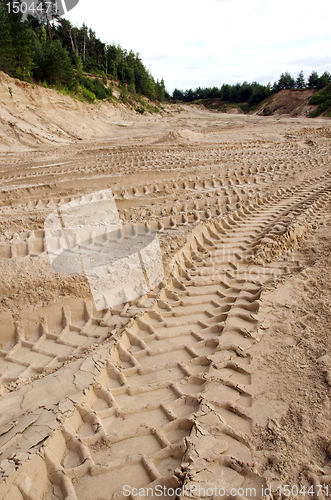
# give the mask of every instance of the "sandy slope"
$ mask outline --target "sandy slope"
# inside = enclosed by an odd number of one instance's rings
[[[3,142],[0,158],[0,274],[0,409],[0,498],[14,500],[108,500],[114,498],[138,498],[150,488],[148,496],[176,498],[171,488],[179,488],[177,497],[208,498],[263,498],[281,498],[279,487],[300,485],[318,498],[326,498],[331,469],[329,432],[330,418],[330,259],[329,255],[331,183],[329,121],[321,119],[224,115],[188,107],[163,117],[136,116],[121,107],[103,106],[98,112],[55,93],[15,83],[1,75],[1,125],[12,143]],[[128,224],[146,224],[159,232],[166,278],[156,289],[136,300],[97,313],[85,275],[60,275],[51,268],[45,248],[43,224],[48,214],[70,200],[108,187],[112,188],[121,218]],[[312,498],[294,490],[290,498]]]
[[[309,101],[314,92],[312,89],[294,90],[285,89],[274,95],[259,107],[256,113],[261,116],[268,115],[280,116],[285,115],[296,117],[308,117],[311,112],[317,109],[317,105],[310,105]]]
[[[46,89],[39,86],[35,87],[25,82],[11,78],[0,71],[0,128],[1,134],[0,151],[26,150],[43,145],[61,144],[79,140],[112,135],[113,130],[118,126],[133,127],[136,115],[123,106],[104,103],[100,106],[83,103],[50,89]]]

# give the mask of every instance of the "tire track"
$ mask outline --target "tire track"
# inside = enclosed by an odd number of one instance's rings
[[[200,183],[192,182],[188,185],[185,180],[182,187],[190,191],[203,189],[201,193],[193,196],[187,196],[187,202],[178,202],[171,201],[163,203],[160,207],[154,209],[153,200],[144,199],[142,208],[132,209],[122,208],[121,200],[117,201],[121,217],[125,221],[137,221],[142,220],[153,228],[159,231],[173,230],[181,226],[207,220],[220,216],[225,212],[238,208],[247,202],[253,195],[261,197],[260,188],[256,186],[257,182],[255,177],[255,184],[241,183],[237,176],[235,183],[228,176],[225,183],[222,179],[206,180]],[[31,256],[46,255],[46,245],[43,230],[37,230],[13,234],[10,241],[0,241],[0,258],[17,258]],[[41,210],[59,208],[65,202],[72,201],[73,197],[55,200],[51,199],[44,201],[40,200],[34,203],[34,207]],[[171,194],[168,184],[164,184],[160,189]],[[160,191],[158,185],[153,185],[150,191],[156,193]],[[142,189],[146,195],[150,190],[146,184]],[[127,191],[121,193],[121,199],[127,198],[128,194]],[[131,189],[138,194],[139,186]],[[115,199],[118,199],[119,193],[115,192]],[[175,189],[179,189],[178,184],[174,183]],[[171,196],[174,197],[176,193]]]
[[[163,283],[154,304],[131,320],[109,354],[97,380],[85,390],[73,413],[61,421],[61,425],[47,441],[42,451],[48,474],[32,496],[32,481],[28,475],[19,477],[16,489],[23,498],[51,498],[97,500],[100,496],[100,477],[108,497],[125,498],[121,492],[125,483],[137,487],[179,487],[196,483],[207,485],[215,481],[229,493],[232,487],[249,488],[255,486],[259,492],[264,481],[253,472],[254,457],[245,436],[252,429],[249,360],[247,349],[257,341],[257,316],[260,296],[265,284],[286,272],[285,266],[296,266],[288,261],[263,267],[255,265],[254,258],[263,239],[276,240],[283,236],[293,220],[303,215],[305,222],[316,218],[330,198],[329,177],[315,180],[294,190],[283,191],[274,197],[262,198],[221,219],[199,224],[194,228],[182,250],[167,265],[168,279]]]
[[[149,295],[131,303],[131,307],[127,307],[106,311],[102,317],[96,317],[91,303],[85,302],[82,316],[83,324],[72,321],[70,306],[62,307],[62,321],[57,327],[48,328],[47,316],[39,323],[36,334],[26,337],[22,323],[15,323],[13,341],[11,347],[0,350],[0,384],[7,385],[43,375],[59,368],[63,363],[78,357],[94,344],[99,344],[120,328],[142,308],[148,307],[156,294]],[[267,226],[262,230],[255,216],[254,222],[243,222],[250,213],[256,212],[257,207],[245,208],[214,223],[216,228],[208,230],[207,235],[203,233],[201,241],[196,240],[197,249],[206,252],[205,244],[215,246],[212,240],[216,238],[216,249],[213,255],[205,258],[202,264],[193,260],[184,253],[184,261],[178,265],[185,277],[189,273],[208,279],[218,277],[225,280],[236,274],[239,279],[244,279],[246,274],[253,277],[257,273],[261,273],[253,266],[247,267],[244,272],[238,266],[241,260],[257,262],[256,255],[262,253],[261,246],[262,244],[265,259],[265,244],[271,242],[273,246],[279,246],[277,239],[285,233],[289,221],[288,214],[293,213],[298,205],[299,212],[301,207],[308,211],[323,207],[323,203],[328,199],[324,192],[327,188],[323,188],[312,194],[308,191],[305,195],[305,202],[300,195],[296,195],[290,208],[282,212],[276,221],[268,216],[268,212],[264,212],[263,219]],[[218,230],[225,241],[220,250],[217,246],[220,236],[216,235]],[[252,239],[252,234],[258,230],[260,235]],[[229,242],[227,232],[231,228],[231,238]],[[246,246],[241,245],[243,237],[246,242]],[[285,250],[282,242],[280,254]],[[288,204],[286,200],[284,207]],[[270,244],[268,250],[270,255]]]

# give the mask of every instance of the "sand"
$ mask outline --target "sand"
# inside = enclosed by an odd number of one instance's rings
[[[105,104],[99,110],[53,92],[16,82],[1,74],[0,217],[0,387],[0,498],[8,500],[105,500],[125,498],[326,498],[331,478],[330,406],[331,364],[329,335],[331,314],[330,284],[331,186],[330,121],[300,117],[222,114],[187,106],[168,106],[162,116],[139,116],[124,107]],[[63,275],[52,270],[45,246],[44,221],[49,214],[72,199],[111,187],[122,222],[129,225],[147,225],[158,232],[165,274],[163,282],[140,298],[102,311],[96,311],[86,275]],[[7,88],[13,87],[13,103]]]

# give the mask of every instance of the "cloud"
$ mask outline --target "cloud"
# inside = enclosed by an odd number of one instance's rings
[[[164,78],[167,89],[171,91],[175,88],[193,88],[200,85],[211,86],[247,80],[258,80],[259,75],[267,75],[271,81],[277,80],[283,71],[289,71],[296,75],[301,69],[310,73],[313,68],[322,73],[329,63],[331,9],[323,0],[315,0],[313,8],[310,0],[279,0],[275,3],[268,0],[205,0],[203,4],[197,0],[168,0],[167,4],[158,4],[149,0],[134,1],[127,0],[125,4],[99,0],[92,10],[89,0],[80,0],[79,5],[69,13],[68,18],[80,26],[84,20],[95,32],[102,41],[120,43],[122,47],[138,52],[156,79]]]
[[[206,43],[203,41],[199,39],[194,39],[187,43],[187,46],[191,46],[197,48],[202,48],[206,47]]]
[[[322,67],[327,66],[330,72],[331,68],[331,55],[328,55],[319,57],[312,56],[304,57],[291,62],[292,65],[300,65],[303,67],[314,68],[318,66],[320,68],[324,68]]]

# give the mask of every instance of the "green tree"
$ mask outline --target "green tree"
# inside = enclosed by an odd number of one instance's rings
[[[278,81],[278,87],[280,90],[285,89],[291,89],[295,87],[295,81],[291,76],[289,72],[284,72],[286,73],[282,73]]]
[[[315,71],[313,71],[309,77],[308,80],[308,84],[309,88],[315,88],[317,87],[317,83],[319,78],[318,73]]]
[[[221,90],[221,99],[225,101],[229,101],[230,95],[230,85],[228,84],[223,84]]]
[[[183,97],[184,95],[182,91],[176,88],[175,88],[173,92],[173,95],[172,96],[174,100],[183,100]]]
[[[318,79],[316,83],[316,87],[318,90],[322,89],[328,85],[328,84],[331,80],[331,76],[329,72],[324,72]]]
[[[301,89],[307,88],[306,87],[306,85],[305,78],[302,70],[298,75],[296,79],[296,88]]]
[[[28,29],[22,22],[15,20],[12,24],[12,32],[13,42],[15,57],[15,67],[14,76],[18,78],[25,79],[30,79],[32,73],[33,65],[33,35],[32,31]]]
[[[63,85],[71,86],[73,78],[73,70],[70,59],[68,51],[64,48],[59,40],[56,40],[48,46],[48,60],[49,72],[50,80],[56,82],[58,89]]]
[[[80,81],[83,76],[83,64],[81,56],[78,56],[77,65],[76,67],[77,71],[77,76]]]
[[[14,67],[14,50],[12,40],[12,36],[11,25],[9,17],[7,8],[4,1],[2,0],[0,2],[0,70],[10,75],[14,74],[13,73]]]
[[[32,31],[25,24],[21,22],[21,13],[8,12],[8,8],[4,0],[0,0],[0,68],[12,76],[25,79],[30,77],[33,64],[33,38]]]
[[[157,80],[156,85],[156,99],[160,102],[162,103],[164,101],[165,95],[165,86],[164,81],[162,78],[161,81]]]
[[[69,21],[58,16],[56,12],[56,0],[50,0],[51,13],[46,13],[50,3],[43,0],[34,5],[42,4],[45,8],[35,15],[27,14],[22,15],[19,8],[17,13],[8,10],[8,0],[0,0],[0,69],[11,75],[23,79],[29,79],[33,78],[39,82],[45,81],[50,84],[56,84],[59,89],[63,85],[73,89],[78,82],[82,85],[90,99],[95,99],[95,95],[101,99],[111,96],[111,88],[107,88],[107,75],[120,81],[122,85],[126,85],[132,94],[136,92],[144,95],[152,100],[156,99],[163,100],[165,93],[165,86],[163,80],[155,82],[153,77],[143,64],[138,54],[122,49],[120,45],[106,45],[97,38],[95,33],[84,24],[81,28],[73,27]],[[83,70],[99,75],[101,79],[84,78]],[[78,71],[75,79],[73,68]],[[22,0],[18,0],[17,4],[22,4]]]
[[[268,97],[267,88],[264,86],[257,83],[258,82],[253,82],[252,87],[252,93],[248,101],[248,103],[250,107],[255,106]]]
[[[155,83],[153,78],[150,73],[146,71],[142,78],[141,85],[141,93],[151,100],[152,101],[154,101],[156,97]]]

